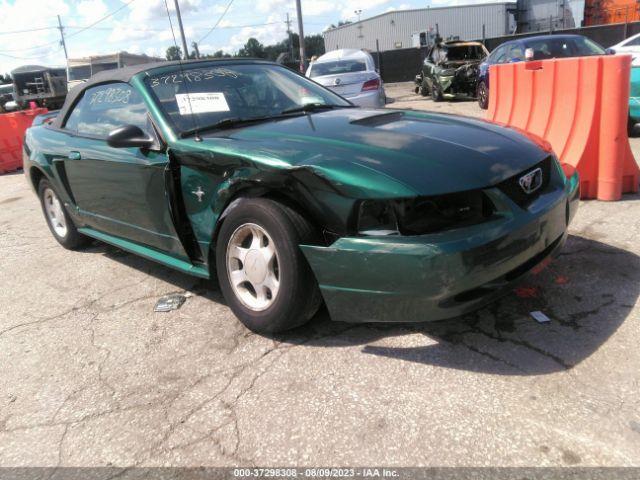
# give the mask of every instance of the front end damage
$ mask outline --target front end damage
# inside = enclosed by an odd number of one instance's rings
[[[341,237],[329,246],[301,245],[302,249],[317,279],[332,320],[350,322],[412,322],[435,321],[455,317],[480,308],[508,292],[521,278],[558,253],[566,241],[568,226],[576,212],[579,199],[578,177],[576,173],[553,188],[549,188],[524,208],[513,200],[505,190],[499,187],[487,188],[484,192],[498,209],[488,221],[447,231],[418,235],[382,235]]]
[[[476,94],[479,62],[460,65],[449,65],[445,64],[440,72],[436,76],[436,80],[443,95],[448,98],[469,97],[475,97]]]

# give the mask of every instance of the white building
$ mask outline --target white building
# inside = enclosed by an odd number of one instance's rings
[[[345,48],[364,49],[376,52],[376,41],[381,51],[429,45],[437,33],[444,39],[457,38],[468,40],[476,40],[507,35],[515,30],[514,14],[516,9],[516,2],[500,2],[479,4],[392,11],[323,32],[326,51]]]

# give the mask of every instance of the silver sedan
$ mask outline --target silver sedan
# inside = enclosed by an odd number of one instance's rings
[[[342,49],[326,53],[311,63],[305,75],[355,104],[362,107],[377,108],[384,107],[386,100],[386,96],[382,79],[376,70],[373,58],[369,53],[360,50]]]

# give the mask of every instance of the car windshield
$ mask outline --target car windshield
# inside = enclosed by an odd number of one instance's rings
[[[480,45],[461,45],[459,46],[444,46],[442,50],[443,58],[444,61],[456,61],[479,60],[483,59],[485,57],[485,53]]]
[[[548,38],[526,41],[525,46],[534,50],[534,60],[541,60],[553,58],[573,57],[582,56],[604,55],[605,51],[600,45],[584,37],[561,37],[557,38]]]
[[[311,78],[329,75],[338,75],[348,73],[367,71],[366,63],[362,60],[342,60],[340,61],[314,63],[311,68],[310,73]]]
[[[244,120],[277,117],[290,110],[295,110],[310,105],[323,107],[350,107],[351,104],[335,94],[285,67],[273,64],[253,63],[239,63],[227,64],[215,63],[197,67],[185,66],[164,70],[160,73],[148,72],[145,82],[165,116],[172,122],[178,134],[201,128],[207,128],[231,119]]]

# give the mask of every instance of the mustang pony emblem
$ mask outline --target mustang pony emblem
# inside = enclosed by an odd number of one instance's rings
[[[519,184],[522,189],[525,193],[530,194],[534,192],[540,188],[542,184],[543,174],[541,168],[537,168],[532,171],[522,176],[519,180]]]
[[[202,202],[202,198],[205,194],[205,193],[202,189],[199,185],[196,191],[192,191],[191,193],[197,196],[199,204],[200,203]]]

